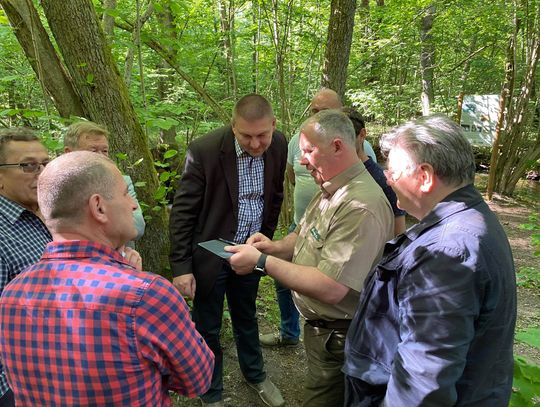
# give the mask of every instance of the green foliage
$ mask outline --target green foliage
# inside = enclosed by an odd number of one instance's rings
[[[535,364],[530,363],[524,358],[517,356],[514,362],[514,370],[513,391],[510,406],[515,407],[521,407],[536,406],[540,404],[540,366]]]
[[[540,273],[537,268],[533,267],[522,267],[517,273],[517,285],[521,287],[528,288],[540,289]]]
[[[522,331],[516,333],[515,338],[520,341],[540,349],[540,327],[530,327]]]
[[[535,253],[534,251],[535,256],[540,256],[540,218],[539,214],[530,214],[529,217],[529,222],[525,224],[521,224],[520,227],[522,230],[532,231],[531,238],[532,243],[535,248]]]

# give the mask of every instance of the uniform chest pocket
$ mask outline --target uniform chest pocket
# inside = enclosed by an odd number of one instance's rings
[[[310,226],[304,225],[301,230],[298,237],[297,244],[295,248],[295,256],[302,252],[302,255],[309,254],[314,254],[314,255],[322,250],[325,244],[327,232],[327,229],[322,230],[318,225],[312,225]]]

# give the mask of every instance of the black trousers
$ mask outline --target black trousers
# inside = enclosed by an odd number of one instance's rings
[[[228,265],[224,265],[217,278],[213,288],[207,297],[201,298],[195,295],[192,314],[196,327],[214,353],[215,357],[215,365],[210,389],[201,397],[205,403],[215,402],[222,399],[223,385],[223,356],[220,339],[225,294],[230,313],[240,368],[246,380],[251,383],[259,383],[265,380],[266,376],[263,358],[259,340],[258,324],[256,314],[256,299],[260,277],[253,274],[239,276],[234,273]]]
[[[10,388],[0,399],[0,407],[15,407],[14,393]]]

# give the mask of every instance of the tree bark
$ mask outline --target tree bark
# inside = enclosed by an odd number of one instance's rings
[[[103,0],[103,6],[105,10],[102,17],[102,21],[103,29],[105,33],[108,37],[112,37],[114,34],[115,17],[107,13],[107,10],[115,10],[117,6],[117,0]]]
[[[323,67],[323,71],[321,83],[323,87],[327,87],[337,92],[339,96],[343,99],[346,87],[347,69],[349,62],[353,31],[356,6],[356,0],[332,0],[331,5],[331,11],[328,28],[328,33]]]
[[[532,155],[528,157],[530,151],[535,151],[535,149],[527,148],[526,143],[529,136],[527,129],[532,110],[529,104],[535,80],[540,51],[540,5],[537,5],[537,11],[535,20],[536,34],[529,43],[530,45],[526,53],[526,71],[522,83],[520,87],[521,91],[517,99],[511,116],[508,117],[507,144],[507,149],[501,163],[501,174],[499,187],[498,191],[505,195],[512,195],[516,184],[519,179],[524,173],[528,160],[536,160],[540,157]],[[540,142],[537,135],[536,144]]]
[[[91,0],[71,0],[67,2],[60,2],[53,0],[41,0],[51,30],[55,38],[66,65],[80,93],[82,102],[88,112],[88,118],[98,123],[106,125],[111,134],[111,146],[113,151],[126,153],[128,160],[120,163],[134,180],[145,182],[146,188],[138,190],[139,200],[150,206],[152,219],[148,223],[145,233],[138,246],[144,259],[145,269],[162,273],[167,262],[168,247],[166,214],[164,208],[155,205],[154,194],[158,187],[158,180],[145,135],[129,98],[128,92],[115,64],[107,44]],[[141,159],[140,164],[135,168],[129,164]]]
[[[237,85],[235,63],[234,40],[233,41],[234,25],[234,5],[232,0],[229,0],[227,5],[225,0],[218,0],[218,7],[220,15],[221,40],[221,44],[226,63],[226,73],[228,81],[228,96],[232,97],[234,101],[237,100]]]
[[[132,32],[132,43],[129,47],[125,59],[124,80],[128,89],[130,85],[133,67],[135,50],[140,50],[140,31],[142,27],[151,16],[154,10],[152,2],[150,2],[147,9],[143,15],[139,15],[136,19],[135,26]]]
[[[429,115],[434,98],[433,81],[435,53],[435,48],[431,32],[436,14],[436,8],[434,4],[431,4],[426,10],[425,15],[422,20],[420,37],[421,39],[421,55],[420,59],[422,79],[422,91],[421,95],[422,113],[425,116]]]
[[[30,64],[61,117],[77,116],[81,117],[85,116],[85,110],[68,74],[64,68],[42,24],[35,8],[26,0],[0,0],[0,4],[4,10],[14,31],[15,35],[23,50]]]

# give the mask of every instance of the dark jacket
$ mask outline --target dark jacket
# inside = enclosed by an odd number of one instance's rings
[[[509,243],[502,227],[474,187],[470,185],[453,192],[441,202],[420,222],[386,245],[383,256],[368,278],[346,339],[344,372],[349,376],[360,380],[357,386],[365,388],[352,405],[356,406],[362,397],[372,400],[372,406],[385,399],[382,405],[399,407],[428,406],[466,406],[507,407],[511,393],[513,357],[512,352],[514,327],[516,319],[516,290],[514,265]]]
[[[211,289],[217,275],[223,264],[221,259],[198,246],[199,242],[220,238],[230,240],[234,238],[238,225],[238,178],[237,161],[234,144],[234,135],[230,125],[216,130],[192,142],[187,151],[184,171],[175,195],[170,217],[170,233],[171,249],[170,260],[173,277],[193,273],[197,284],[196,295],[204,297]],[[271,144],[264,154],[264,204],[262,225],[260,232],[271,238],[276,228],[283,198],[283,185],[288,143],[282,133],[274,131]]]

